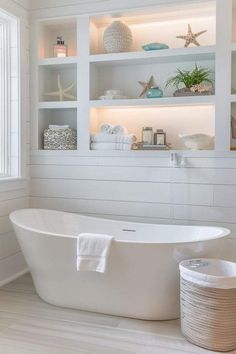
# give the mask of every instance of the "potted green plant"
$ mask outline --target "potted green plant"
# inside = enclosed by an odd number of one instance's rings
[[[171,77],[167,80],[166,87],[173,86],[177,89],[176,90],[173,95],[176,96],[181,96],[204,95],[214,94],[214,86],[212,76],[212,72],[209,68],[205,68],[199,67],[195,64],[195,68],[191,71],[177,69],[177,72],[175,76]]]

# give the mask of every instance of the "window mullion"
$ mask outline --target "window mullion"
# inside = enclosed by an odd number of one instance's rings
[[[4,173],[4,158],[5,154],[4,147],[4,121],[3,123],[4,115],[4,94],[3,96],[4,90],[4,79],[3,75],[4,71],[4,67],[3,62],[4,64],[3,55],[3,25],[1,22],[0,27],[0,144],[1,142],[0,149],[0,175]]]
[[[19,27],[18,29],[19,23],[18,19],[11,15],[1,11],[0,8],[0,177],[18,177],[19,175],[20,156],[19,137],[19,123],[20,117],[19,104],[20,93],[19,80]],[[16,59],[12,57],[13,53],[18,55]]]
[[[2,141],[1,148],[1,166],[2,164],[1,172],[5,175],[9,175],[10,171],[9,161],[10,145],[10,126],[9,128],[10,120],[10,108],[11,88],[10,65],[10,59],[11,61],[10,54],[10,29],[8,23],[1,24],[1,36],[2,40],[1,47],[2,48],[1,53],[1,78],[2,76],[1,84],[1,99],[2,105],[1,103],[2,108],[1,113],[2,117],[1,118],[1,137]]]

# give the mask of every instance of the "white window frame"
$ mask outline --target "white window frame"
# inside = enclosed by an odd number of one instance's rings
[[[7,13],[0,8],[0,178],[16,177],[20,177],[20,95],[20,57],[19,34],[19,20],[13,15]]]

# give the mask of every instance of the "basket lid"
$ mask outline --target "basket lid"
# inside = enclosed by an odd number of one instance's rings
[[[179,266],[180,270],[181,277],[186,280],[201,286],[209,287],[213,288],[230,289],[236,288],[236,263],[217,259],[206,259],[202,258],[200,259],[194,259],[182,261]]]

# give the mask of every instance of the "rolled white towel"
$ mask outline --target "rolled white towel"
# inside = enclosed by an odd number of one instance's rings
[[[91,142],[96,143],[102,142],[113,143],[123,143],[130,144],[136,141],[136,137],[132,134],[125,135],[115,134],[98,133],[96,134],[92,134],[91,137]]]
[[[113,143],[100,142],[96,143],[91,143],[91,150],[122,150],[124,151],[131,150],[132,146],[132,144],[122,143]]]
[[[55,130],[66,129],[70,128],[70,126],[68,125],[49,125],[48,128],[51,129]]]
[[[126,127],[125,127],[121,125],[115,125],[113,128],[112,133],[115,134],[124,135],[128,133]]]
[[[102,133],[112,134],[113,132],[113,126],[109,124],[102,124],[100,127],[101,134]]]

